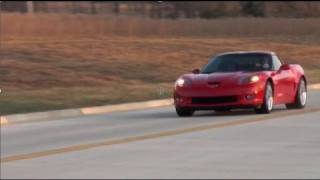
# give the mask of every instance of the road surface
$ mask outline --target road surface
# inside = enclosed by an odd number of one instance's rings
[[[234,111],[227,113],[217,113],[208,111],[198,112],[191,118],[177,118],[173,107],[159,108],[127,112],[121,112],[56,120],[7,125],[1,127],[1,178],[320,178],[320,91],[309,91],[307,108],[300,110],[285,110],[284,106],[279,106],[269,115],[256,115],[251,110]]]

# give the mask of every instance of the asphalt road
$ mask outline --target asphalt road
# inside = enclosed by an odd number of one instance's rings
[[[284,106],[279,106],[269,115],[256,115],[251,110],[234,111],[227,113],[217,113],[208,111],[198,112],[191,118],[178,118],[175,113],[173,107],[159,108],[127,112],[122,112],[74,118],[1,126],[1,178],[320,178],[320,91],[309,91],[307,108],[300,110],[285,110]]]

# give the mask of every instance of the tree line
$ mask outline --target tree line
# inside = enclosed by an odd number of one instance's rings
[[[314,1],[211,1],[195,2],[190,1],[186,2],[166,2],[173,5],[173,11],[166,16],[170,18],[177,18],[182,15],[187,18],[193,18],[197,17],[210,19],[208,18],[229,17],[242,16],[265,17],[294,17],[298,18],[303,17],[320,17],[320,2]]]
[[[255,17],[293,17],[297,18],[306,17],[320,17],[320,1],[184,1],[132,1],[74,1],[70,2],[38,1],[1,1],[1,11],[22,12],[30,12],[32,7],[32,12],[59,12],[82,13],[94,14],[107,13],[111,13],[116,15],[123,14],[147,16],[154,18],[169,18],[173,19],[180,18],[207,18],[205,19],[224,17],[248,16]]]

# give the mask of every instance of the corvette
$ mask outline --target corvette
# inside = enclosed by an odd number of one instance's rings
[[[274,52],[264,51],[242,51],[240,52],[231,52],[219,54],[214,57],[201,70],[195,69],[190,73],[180,76],[176,81],[174,87],[174,103],[178,116],[192,116],[196,110],[204,110],[227,111],[237,108],[252,108],[258,114],[271,112],[274,105],[285,104],[288,109],[301,108],[305,107],[307,100],[307,80],[302,67],[297,64],[283,64],[279,58]]]

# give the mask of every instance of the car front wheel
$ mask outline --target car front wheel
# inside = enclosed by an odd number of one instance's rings
[[[273,107],[273,91],[272,86],[270,82],[267,82],[266,86],[265,87],[264,100],[263,104],[259,107],[255,108],[255,112],[258,114],[270,113],[272,111]]]
[[[177,115],[181,117],[185,117],[192,116],[194,112],[194,110],[186,108],[176,107],[176,111]]]

